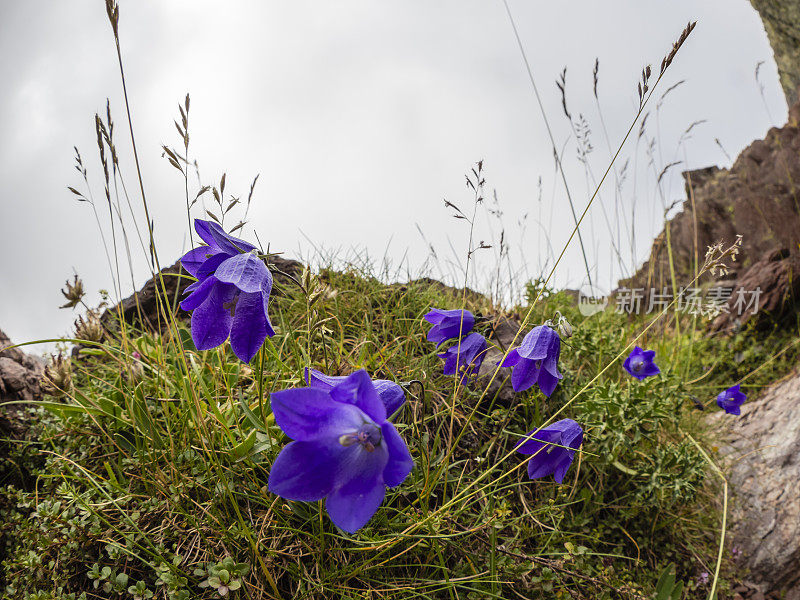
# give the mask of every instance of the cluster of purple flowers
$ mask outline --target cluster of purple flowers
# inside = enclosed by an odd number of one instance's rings
[[[277,424],[292,441],[281,450],[270,472],[268,489],[283,498],[299,501],[325,500],[326,512],[341,530],[352,533],[364,526],[375,513],[384,499],[386,488],[399,486],[412,470],[413,462],[408,447],[387,417],[397,412],[406,399],[402,386],[387,380],[372,380],[364,369],[347,376],[329,376],[312,369],[305,369],[306,387],[271,393],[271,407]],[[215,222],[195,219],[195,229],[206,245],[190,251],[181,258],[182,266],[198,280],[185,291],[190,294],[180,305],[184,310],[192,311],[191,324],[192,339],[199,351],[218,347],[230,337],[232,350],[241,361],[250,362],[267,337],[275,333],[268,316],[268,303],[273,281],[272,276],[254,246],[227,233]]]
[[[435,343],[438,347],[448,340],[454,339],[458,340],[443,353],[436,356],[445,360],[443,371],[445,375],[454,375],[461,374],[462,382],[466,382],[470,376],[477,375],[485,357],[488,345],[484,336],[478,333],[469,333],[475,325],[474,315],[470,311],[462,310],[443,310],[434,308],[422,318],[434,325],[428,333],[427,339]]]
[[[517,393],[526,390],[537,384],[544,394],[549,396],[554,392],[559,380],[563,378],[557,367],[561,341],[559,335],[549,324],[536,327],[527,334],[519,347],[511,350],[499,365],[503,367],[512,367],[512,387]],[[433,325],[426,338],[439,346],[449,339],[460,338],[445,353],[437,355],[445,360],[444,375],[454,375],[461,372],[465,378],[478,372],[488,347],[486,339],[477,332],[461,337],[472,329],[476,318],[467,310],[444,310],[434,308],[423,317]],[[528,475],[532,480],[552,474],[557,482],[561,482],[583,440],[583,428],[572,419],[563,419],[549,426],[528,432],[516,449],[521,454],[532,455],[528,462]]]
[[[626,371],[632,376],[640,380],[659,374],[661,371],[654,361],[655,355],[655,350],[644,350],[636,345],[625,361],[623,365]],[[747,397],[740,389],[740,384],[737,384],[719,393],[716,399],[718,406],[723,409],[727,414],[740,415],[741,413],[740,407],[745,402]]]

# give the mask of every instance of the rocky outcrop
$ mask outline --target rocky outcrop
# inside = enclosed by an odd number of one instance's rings
[[[733,493],[731,516],[733,546],[740,550],[740,566],[749,571],[745,581],[764,593],[783,594],[784,600],[800,600],[800,369],[786,379],[770,386],[757,400],[744,404],[741,418],[719,413],[714,417],[724,443],[720,451],[728,463],[728,480]]]
[[[795,293],[790,282],[796,282],[798,273],[795,267],[800,250],[800,108],[800,102],[791,108],[788,122],[783,128],[771,128],[765,138],[754,142],[742,152],[729,170],[712,167],[684,173],[686,192],[683,210],[670,220],[654,242],[649,259],[631,279],[620,281],[620,287],[660,290],[664,287],[672,287],[668,243],[671,249],[677,286],[686,286],[694,276],[695,264],[703,262],[707,247],[721,241],[731,244],[739,233],[743,235],[741,250],[736,263],[728,263],[734,269],[725,276],[734,286],[730,304],[735,301],[735,290],[741,288],[752,292],[754,284],[764,290],[768,288],[773,299],[767,321],[780,320],[784,315],[781,311],[793,311]],[[717,324],[716,329],[730,328],[734,321],[730,320]],[[708,272],[699,283],[713,284],[713,276]],[[768,315],[762,304],[762,312],[756,320]]]
[[[770,253],[761,260],[755,263],[735,281],[730,289],[732,293],[726,309],[712,322],[711,331],[728,332],[740,328],[752,319],[756,329],[762,329],[789,324],[800,307],[800,256],[791,254],[787,249],[781,249]],[[752,290],[758,290],[758,311],[751,310],[741,312],[735,308],[734,304],[740,296],[740,289],[743,295]]]
[[[44,368],[42,362],[36,358],[25,353],[18,348],[9,348],[12,344],[9,338],[0,329],[0,400],[7,401],[12,400],[34,400],[42,397],[39,382]]]
[[[752,5],[760,15],[768,37],[778,69],[780,80],[789,107],[798,100],[798,86],[800,86],[800,0],[750,0]]]

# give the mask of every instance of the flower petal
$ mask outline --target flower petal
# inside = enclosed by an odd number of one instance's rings
[[[558,334],[548,326],[542,325],[536,327],[526,335],[518,349],[519,353],[523,358],[539,360],[545,359],[551,351],[551,347],[553,343],[553,336],[558,337]]]
[[[264,305],[261,292],[245,293],[240,294],[236,304],[230,337],[232,350],[237,357],[245,363],[249,363],[261,347],[268,334],[267,323],[267,316],[264,311]]]
[[[310,387],[323,390],[330,390],[346,378],[346,376],[329,376],[315,369],[309,369],[307,366],[304,370],[304,378],[306,382]]]
[[[199,268],[196,276],[201,280],[209,276],[214,274],[218,267],[226,260],[233,255],[220,251],[217,252],[217,253],[205,260]]]
[[[512,367],[518,364],[522,359],[519,354],[517,349],[512,349],[508,354],[504,360],[500,363],[497,364],[502,367]]]
[[[332,399],[338,402],[355,405],[370,417],[375,423],[379,425],[386,421],[386,408],[378,396],[376,388],[366,371],[361,369],[348,376],[329,391]]]
[[[556,462],[556,458],[554,455],[557,450],[553,450],[550,454],[546,454],[546,451],[542,451],[541,453],[534,456],[528,461],[528,474],[530,479],[537,479],[548,475],[554,472]]]
[[[193,276],[197,277],[197,271],[202,264],[211,256],[218,253],[220,250],[207,246],[201,246],[188,251],[180,260],[182,265],[185,270]]]
[[[334,438],[338,445],[338,438],[343,434],[356,431],[366,420],[362,412],[355,406],[334,401],[327,392],[311,388],[297,388],[271,393],[271,406],[276,422],[286,435],[295,440],[310,441],[325,438]]]
[[[263,260],[251,252],[233,256],[223,261],[216,270],[214,274],[221,281],[232,284],[242,291],[249,293],[260,292],[266,278],[271,280],[271,276]]]
[[[383,476],[389,457],[388,445],[382,442],[370,453],[359,445],[350,446],[342,456],[335,477],[335,490],[327,497],[326,508],[333,522],[342,529],[351,533],[363,526],[377,510],[385,495],[385,486]]]
[[[441,323],[446,316],[446,311],[439,309],[433,308],[425,315],[424,315],[423,319],[432,324],[437,325]]]
[[[237,289],[229,284],[212,281],[211,288],[206,298],[201,305],[194,309],[191,320],[191,333],[193,342],[198,350],[207,350],[221,345],[229,336],[233,318],[229,310],[223,306],[233,300]]]
[[[574,457],[574,452],[563,450],[556,458],[553,467],[553,472],[555,481],[560,484],[563,483],[564,476],[572,464]]]
[[[539,370],[535,365],[536,361],[520,357],[519,362],[513,367],[512,374],[512,386],[515,392],[519,392],[527,390],[535,384],[539,376]]]
[[[180,307],[186,311],[192,311],[198,307],[207,299],[215,284],[219,283],[215,278],[210,277],[200,281],[193,283],[187,290],[191,289],[192,293],[188,296],[180,303]]]
[[[385,497],[386,489],[382,481],[371,481],[369,487],[358,486],[357,491],[353,491],[351,486],[345,486],[328,495],[326,501],[326,509],[331,520],[336,526],[348,533],[353,533],[365,525],[377,511]]]
[[[405,393],[402,387],[393,381],[378,379],[373,382],[379,398],[384,405],[388,417],[394,414],[406,401]]]
[[[393,424],[386,422],[381,427],[383,442],[386,446],[388,451],[388,461],[383,472],[383,480],[388,487],[395,487],[401,484],[412,470],[414,463],[407,446],[405,442],[400,436]]]
[[[403,388],[398,384],[388,380],[379,379],[373,381],[378,396],[385,406],[387,415],[391,415],[399,409],[406,400]],[[329,376],[315,369],[308,369],[307,366],[304,370],[304,379],[309,386],[316,389],[329,390],[336,386],[344,380],[347,376]]]
[[[315,501],[323,498],[333,490],[336,469],[344,447],[334,440],[315,440],[313,441],[295,441],[290,443],[281,450],[270,471],[268,485],[270,492],[286,499],[300,501]]]
[[[516,451],[523,454],[534,454],[543,447],[551,444],[547,442],[558,443],[562,433],[549,427],[544,429],[532,431],[525,434],[523,441],[517,446]],[[543,454],[547,451],[543,451],[539,454]]]
[[[231,254],[237,254],[243,252],[249,252],[257,248],[250,244],[225,232],[220,225],[213,221],[195,219],[194,223],[196,232],[206,243],[213,247]]]
[[[537,382],[541,390],[547,397],[551,396],[557,386],[559,379],[543,368],[538,370],[538,375]]]

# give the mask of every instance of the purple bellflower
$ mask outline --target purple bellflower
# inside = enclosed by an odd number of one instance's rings
[[[249,243],[229,235],[215,222],[195,219],[195,228],[198,234],[208,245],[195,248],[182,257],[181,262],[184,268],[199,280],[185,289],[190,295],[181,302],[181,309],[192,312],[191,331],[193,341],[198,350],[206,350],[219,346],[230,337],[232,350],[239,359],[248,364],[268,336],[275,334],[268,315],[268,305],[273,279],[263,260],[257,256],[257,249]]]
[[[469,378],[469,376],[478,374],[482,363],[485,357],[488,344],[485,338],[480,334],[476,333],[472,333],[463,338],[458,342],[454,344],[443,353],[436,356],[445,360],[443,371],[444,375],[456,375],[457,372],[462,373],[462,382]]]
[[[348,533],[355,532],[367,523],[382,503],[387,487],[396,487],[404,481],[414,465],[407,446],[392,424],[386,420],[386,408],[366,370],[358,370],[328,390],[311,387],[280,391],[271,394],[271,403],[276,422],[293,441],[283,448],[271,469],[268,486],[272,493],[289,500],[311,502],[326,498],[326,511],[335,525]]]
[[[425,320],[434,325],[428,333],[427,338],[430,341],[436,343],[437,347],[447,340],[460,337],[465,334],[471,331],[476,320],[470,311],[456,309],[454,310],[445,310],[434,308],[423,317]],[[462,321],[462,312],[463,314],[463,324]]]
[[[723,409],[727,414],[740,415],[741,411],[740,406],[746,401],[747,397],[744,393],[740,391],[740,384],[737,384],[718,394],[716,401],[719,407]]]
[[[391,416],[402,406],[406,399],[404,389],[398,384],[388,380],[378,379],[373,381],[378,396],[385,406],[387,415]],[[307,384],[312,388],[328,391],[346,379],[348,376],[332,376],[326,375],[317,370],[305,368],[304,373],[304,378]]]
[[[660,373],[659,367],[654,362],[655,350],[644,350],[638,346],[635,347],[625,361],[623,365],[626,371],[635,378],[642,380],[648,377],[656,375]]]
[[[527,334],[519,347],[510,351],[500,366],[505,367],[513,367],[512,374],[512,388],[518,392],[526,390],[537,384],[545,395],[549,397],[553,392],[562,376],[558,370],[557,365],[560,354],[560,338],[557,332],[546,324],[536,327]]]
[[[528,475],[532,480],[553,474],[556,482],[560,484],[573,461],[575,452],[581,445],[583,438],[583,430],[578,423],[570,419],[562,419],[545,428],[526,433],[526,438],[532,435],[527,441],[523,441],[516,449],[521,454],[534,455],[528,462]]]

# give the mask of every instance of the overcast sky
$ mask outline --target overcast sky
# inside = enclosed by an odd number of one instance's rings
[[[260,173],[244,236],[291,257],[309,257],[313,243],[347,258],[354,247],[381,262],[387,257],[400,280],[418,274],[425,264],[431,276],[451,277],[466,251],[468,228],[442,205],[445,198],[471,214],[472,197],[463,176],[477,160],[484,159],[487,198],[497,195],[514,268],[531,277],[553,263],[547,259],[563,247],[573,225],[562,183],[555,173],[552,147],[502,0],[286,2],[122,1],[120,35],[136,139],[161,262],[170,265],[189,245],[183,178],[162,156],[161,145],[180,146],[173,122],[185,93],[190,92],[190,160],[198,160],[201,183],[212,184],[227,172],[226,194],[246,197],[253,177]],[[582,210],[637,110],[636,84],[646,63],[657,67],[689,19],[699,23],[654,95],[644,136],[635,131],[615,165],[617,176],[630,159],[618,194],[611,176],[582,231],[593,276],[606,289],[646,257],[653,237],[662,227],[663,207],[683,198],[682,169],[726,165],[749,143],[786,119],[786,107],[762,24],[747,0],[622,0],[554,2],[509,0],[563,163],[576,210]],[[109,97],[125,182],[135,212],[141,215],[141,201],[133,168],[113,39],[102,1],[1,2],[0,9],[0,327],[16,342],[67,335],[75,315],[59,308],[61,286],[75,269],[96,303],[100,288],[114,289],[91,206],[77,202],[66,186],[87,190],[74,165],[74,145],[81,151],[107,242],[111,243],[94,127],[94,112],[104,112]],[[494,264],[501,222],[479,210],[475,238],[496,246],[478,254],[473,285],[480,288]],[[592,150],[584,167],[555,82],[565,66],[568,107],[579,134],[579,114],[585,118]],[[577,241],[555,273],[556,285],[580,287],[586,277]],[[147,265],[127,215],[137,285],[148,277]],[[592,70],[599,59],[599,112],[593,93]],[[128,269],[123,268],[122,295],[132,292]],[[657,107],[661,93],[684,79]],[[660,170],[675,160],[676,164],[656,183]],[[753,73],[759,60],[762,95]],[[189,193],[197,193],[198,179],[193,174]],[[429,242],[440,261],[431,261]]]

